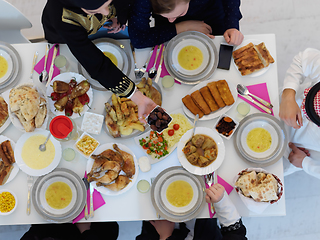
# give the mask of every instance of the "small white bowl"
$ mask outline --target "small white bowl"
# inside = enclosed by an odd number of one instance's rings
[[[93,153],[98,147],[100,145],[99,141],[95,139],[95,138],[88,134],[89,133],[84,132],[81,136],[76,142],[74,145],[74,149],[78,152],[83,156],[86,158],[90,158],[90,157]],[[98,144],[93,150],[92,152],[88,154],[88,155],[81,151],[77,146],[78,142],[80,142],[80,140],[81,140],[86,136],[88,136],[96,141]]]
[[[10,190],[6,189],[2,189],[0,192],[1,195],[3,192],[8,192],[13,195],[13,196],[15,200],[15,205],[13,209],[11,211],[7,212],[1,212],[0,210],[0,215],[8,215],[15,211],[16,208],[18,204],[18,200],[16,195],[15,194],[15,193]],[[0,199],[0,203],[1,205],[1,201]]]
[[[232,137],[239,125],[239,122],[238,122],[228,115],[224,114],[220,116],[220,117],[214,126],[214,128],[219,134],[219,135],[228,140]],[[224,118],[224,117],[228,117],[231,118],[236,125],[235,126],[232,133],[230,134],[232,135],[226,136],[223,134],[219,132],[218,131],[216,128],[216,127],[220,121],[220,120]]]
[[[100,134],[104,119],[104,116],[99,114],[88,112],[87,111],[84,115],[83,122],[82,120],[81,130],[88,133],[95,134]]]

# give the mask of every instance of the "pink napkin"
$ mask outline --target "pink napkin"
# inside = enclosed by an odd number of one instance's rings
[[[48,57],[47,62],[46,69],[49,75],[49,72],[52,60],[53,55],[54,47],[56,44],[54,44],[51,48],[48,53]],[[34,69],[39,75],[44,69],[44,62],[45,56],[35,65]],[[52,79],[56,76],[60,74],[60,70],[54,65],[54,70],[53,72]],[[57,56],[59,55],[59,49],[58,47]]]
[[[158,47],[158,45],[156,45],[153,52],[151,56],[146,70],[148,71],[153,65],[155,60],[156,54]],[[162,66],[162,70],[160,76],[161,78],[165,76],[170,75],[167,70],[165,64],[164,60],[163,58]],[[158,69],[159,65],[160,65],[161,55],[164,46],[162,46],[160,50],[156,65],[155,67]],[[175,83],[182,84],[176,80],[175,79]]]
[[[94,190],[93,195],[93,205],[94,211],[99,208],[105,204],[105,202],[103,198],[100,193],[96,190]],[[85,207],[80,214],[73,220],[73,224],[79,221],[83,218],[84,218],[85,214],[84,215]],[[90,212],[90,191],[88,188],[87,193],[87,199],[88,211],[88,215]],[[87,177],[86,173],[85,172],[85,177]]]
[[[234,188],[228,183],[218,175],[217,174],[217,179],[218,183],[222,185],[225,189],[228,195],[229,195]],[[209,213],[211,219],[215,214],[216,212],[213,214],[212,215],[211,209],[211,205],[212,204],[208,203]],[[209,184],[208,186],[206,182],[205,184],[207,189],[208,187],[209,189]]]
[[[268,92],[267,86],[266,83],[263,83],[254,85],[247,86],[247,87],[250,93],[251,93],[265,100],[270,103],[270,98]],[[264,113],[266,112],[254,104],[244,98],[239,94],[237,95],[243,100],[262,112],[264,112]],[[272,115],[274,115],[273,112],[272,110]]]

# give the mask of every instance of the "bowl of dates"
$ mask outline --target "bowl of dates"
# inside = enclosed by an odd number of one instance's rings
[[[172,119],[171,117],[164,109],[159,106],[158,106],[153,109],[153,110],[148,116],[146,120],[147,120],[147,122],[150,126],[151,129],[160,133],[161,132],[168,127],[168,126]]]
[[[221,136],[229,140],[234,133],[239,124],[239,123],[232,119],[230,116],[223,114],[216,123],[215,128]]]

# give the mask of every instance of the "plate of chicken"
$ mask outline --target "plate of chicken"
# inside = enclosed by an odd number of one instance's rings
[[[193,128],[185,133],[181,138],[178,144],[177,150],[178,158],[182,166],[188,171],[193,174],[200,175],[205,175],[211,173],[219,168],[223,161],[225,156],[225,147],[224,143],[222,139],[216,131],[212,129],[204,127],[197,127],[193,136],[192,135]]]
[[[88,181],[90,182],[91,186],[101,193],[107,195],[118,195],[123,193],[129,190],[135,183],[137,179],[138,175],[138,166],[136,157],[132,151],[126,146],[122,144],[108,143],[102,145],[98,147],[94,154],[89,158],[87,163]]]

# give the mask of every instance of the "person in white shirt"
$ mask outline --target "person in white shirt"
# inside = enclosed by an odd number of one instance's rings
[[[319,93],[320,85],[316,83],[320,82],[320,51],[312,48],[308,48],[294,57],[293,61],[287,71],[284,81],[283,92],[282,92],[279,116],[285,123],[289,141],[289,146],[284,156],[284,172],[285,176],[302,169],[307,173],[317,178],[320,178],[320,117],[320,91]]]
[[[175,223],[165,220],[143,221],[142,231],[140,235],[136,237],[136,240],[183,240],[238,240],[247,240],[246,235],[246,229],[241,220],[241,218],[237,210],[231,201],[223,186],[219,184],[215,184],[206,190],[206,201],[209,203],[213,203],[216,211],[217,217],[222,228],[218,228],[216,218],[208,219],[194,219],[184,223]]]

